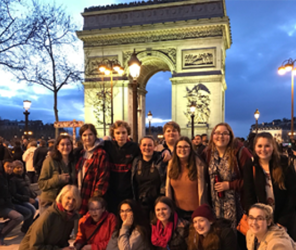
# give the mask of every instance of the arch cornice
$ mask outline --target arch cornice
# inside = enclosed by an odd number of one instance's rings
[[[225,47],[229,48],[232,42],[231,37],[228,17],[219,18],[214,18],[210,20],[194,20],[174,22],[164,23],[158,24],[142,25],[124,28],[119,28],[103,29],[87,31],[77,31],[76,34],[84,43],[85,49],[100,46],[106,46],[153,42],[176,40],[180,40],[196,38],[215,37],[215,36],[222,37],[224,36],[227,42]]]

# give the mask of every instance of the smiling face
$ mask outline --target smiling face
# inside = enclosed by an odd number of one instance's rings
[[[89,210],[88,210],[90,214],[90,215],[95,222],[98,222],[100,219],[102,215],[105,210],[105,209],[100,202],[94,201],[89,204]]]
[[[61,140],[57,146],[57,150],[63,155],[61,156],[68,156],[72,150],[72,145],[70,140],[68,139],[61,139]]]
[[[145,139],[142,139],[140,144],[140,148],[142,155],[149,158],[152,157],[152,156],[154,152],[154,144],[153,140],[148,138],[143,138]]]
[[[172,127],[173,126],[169,126],[165,131],[164,133],[164,137],[166,142],[167,143],[171,145],[174,145],[178,139],[179,139],[180,135],[177,129]]]
[[[127,129],[123,126],[121,126],[116,129],[114,129],[114,138],[117,142],[120,147],[121,147],[126,143],[128,138],[128,134]]]
[[[267,227],[271,224],[271,221],[267,221],[266,219],[266,215],[262,209],[257,208],[253,208],[249,210],[248,220],[248,224],[251,231],[256,236],[260,236],[265,235],[268,229]]]
[[[191,151],[190,144],[186,141],[182,141],[184,140],[180,141],[179,141],[176,146],[176,153],[179,159],[182,160],[187,160],[189,157]]]
[[[12,163],[10,162],[5,162],[4,166],[4,170],[6,174],[11,175],[13,172],[13,168],[14,168]]]
[[[213,142],[217,148],[225,149],[228,145],[230,141],[230,132],[227,128],[226,126],[222,125],[216,128],[213,134]]]
[[[120,217],[122,221],[125,221],[126,220],[128,215],[130,216],[133,215],[133,212],[129,204],[122,204],[120,210]]]
[[[82,141],[86,149],[92,148],[94,145],[96,138],[95,134],[89,129],[85,130],[87,131],[84,131],[81,137],[82,139]]]
[[[171,216],[172,211],[171,210],[169,206],[164,203],[160,202],[158,202],[155,207],[155,214],[157,219],[164,224],[165,224],[170,221],[169,220]]]
[[[262,160],[270,160],[272,156],[274,148],[272,143],[269,139],[261,137],[257,139],[254,150],[255,150],[256,155]]]
[[[75,209],[76,205],[76,200],[71,192],[68,192],[64,194],[61,200],[62,207],[67,211],[73,211]]]
[[[198,216],[193,219],[193,226],[197,233],[200,235],[206,236],[210,230],[212,222],[210,222],[207,218]]]

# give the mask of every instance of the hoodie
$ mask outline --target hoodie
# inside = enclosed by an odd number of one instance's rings
[[[268,230],[266,234],[260,244],[258,249],[256,250],[291,250],[296,249],[296,245],[294,242],[287,233],[284,228],[281,228],[276,225],[272,225]],[[255,236],[250,229],[247,233],[246,239],[247,243],[247,249],[250,250],[254,250],[255,240]]]

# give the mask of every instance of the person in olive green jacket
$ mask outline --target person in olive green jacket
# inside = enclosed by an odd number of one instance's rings
[[[77,212],[81,204],[81,198],[78,190],[76,186],[72,185],[66,185],[61,191],[57,197],[56,202],[41,215],[32,225],[27,232],[19,246],[19,250],[74,250],[74,248],[69,246],[68,240],[74,225],[74,220],[78,219],[78,214]]]
[[[40,176],[38,182],[39,187],[42,192],[40,198],[40,207],[39,209],[41,214],[53,203],[57,195],[62,188],[67,184],[74,184],[76,175],[75,172],[75,167],[73,153],[73,144],[70,137],[67,135],[62,135],[64,136],[59,136],[54,147],[53,153],[44,160]]]

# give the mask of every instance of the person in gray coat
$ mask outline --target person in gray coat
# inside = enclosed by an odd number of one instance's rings
[[[119,206],[119,211],[117,217],[117,225],[114,233],[111,238],[109,242],[106,250],[147,250],[151,249],[149,224],[144,218],[141,210],[139,206],[135,201],[127,199],[121,202]]]

